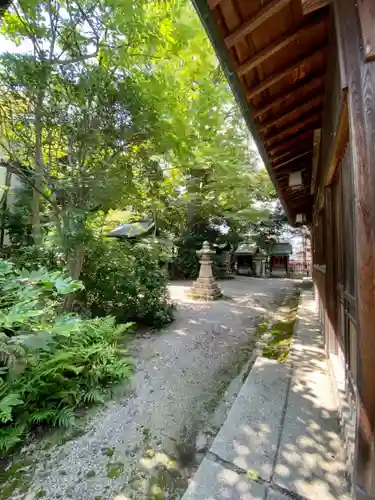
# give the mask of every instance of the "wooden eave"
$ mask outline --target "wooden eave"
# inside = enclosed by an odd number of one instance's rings
[[[325,92],[325,84],[330,26],[330,2],[325,0],[192,0],[209,35],[248,125],[291,223],[295,222],[296,214],[304,212],[310,221],[312,213],[311,181],[313,176],[314,132],[322,128],[322,114]],[[302,170],[303,188],[293,192],[288,185],[289,173]]]

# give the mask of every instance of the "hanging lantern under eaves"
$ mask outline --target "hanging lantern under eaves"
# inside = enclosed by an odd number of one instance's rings
[[[293,172],[289,174],[289,186],[292,190],[296,190],[301,188],[303,187],[302,176],[302,172],[300,171],[296,171],[298,172]]]

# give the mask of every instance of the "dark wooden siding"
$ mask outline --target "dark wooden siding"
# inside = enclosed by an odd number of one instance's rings
[[[323,123],[321,137],[321,143],[320,156],[318,170],[318,177],[322,183],[325,178],[328,171],[331,152],[333,145],[333,140],[337,127],[340,112],[342,97],[342,89],[340,72],[337,43],[334,31],[334,27],[332,26],[330,39],[331,43],[328,62],[328,66],[326,90],[323,115]]]
[[[325,323],[329,319],[345,354],[345,363],[348,368],[348,386],[353,396],[353,402],[357,398],[359,417],[358,439],[355,477],[358,489],[375,498],[375,336],[374,332],[375,324],[375,62],[366,60],[365,46],[367,34],[361,30],[358,8],[368,1],[335,1],[335,23],[340,37],[339,46],[331,50],[340,49],[335,62],[341,62],[339,70],[331,56],[329,64],[331,75],[328,79],[328,86],[325,104],[319,175],[320,190],[317,198],[315,220],[323,204],[325,225],[332,224],[326,231],[333,231],[334,262],[327,254],[325,272],[319,272],[319,265],[315,272],[316,282],[325,312]],[[337,137],[338,117],[347,109],[347,122],[349,126],[349,146],[345,147],[345,132],[340,139],[340,156],[335,158],[334,166],[337,170],[331,188],[332,220],[327,214],[327,195],[323,196],[324,184],[332,182],[330,175],[325,176],[330,168],[332,173],[331,141]],[[336,294],[335,314],[330,317],[330,296]],[[373,27],[375,23],[375,12],[370,10],[366,24]],[[331,264],[334,287],[329,286]],[[347,85],[347,94],[341,88]]]

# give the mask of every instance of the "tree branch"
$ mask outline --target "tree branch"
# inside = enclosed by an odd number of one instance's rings
[[[55,64],[61,66],[70,64],[74,64],[79,62],[83,62],[87,60],[92,59],[98,56],[99,49],[98,51],[97,49],[94,53],[83,55],[79,57],[75,58],[67,59],[60,60],[62,59],[54,59],[50,61],[51,64]]]
[[[13,3],[13,8],[17,16],[25,28],[33,42],[34,47],[34,51],[36,49],[42,60],[43,58],[43,52],[39,45],[39,44],[35,35],[30,29],[30,27],[29,22],[26,23],[20,14],[16,6]]]
[[[15,162],[5,162],[0,159],[0,166],[7,168],[13,173],[15,174],[27,183],[31,187],[39,193],[52,207],[55,214],[60,214],[58,205],[46,195],[44,191],[36,187],[32,180],[29,177],[23,170],[22,167],[18,166]]]
[[[57,7],[57,13],[53,17],[52,10],[52,5],[51,0],[48,0],[48,12],[50,24],[51,34],[51,39],[49,55],[49,60],[52,60],[53,55],[55,46],[57,33],[56,31],[59,8],[59,4]]]

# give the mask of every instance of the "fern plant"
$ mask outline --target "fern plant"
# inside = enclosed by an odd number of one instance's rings
[[[20,442],[28,431],[37,426],[71,427],[75,424],[76,410],[80,407],[103,402],[113,383],[131,377],[132,364],[125,350],[118,346],[119,342],[132,324],[116,326],[114,317],[83,319],[75,315],[59,314],[59,305],[63,296],[82,288],[81,284],[66,278],[59,272],[49,273],[43,269],[31,272],[18,270],[11,264],[5,261],[0,262],[0,456]]]

